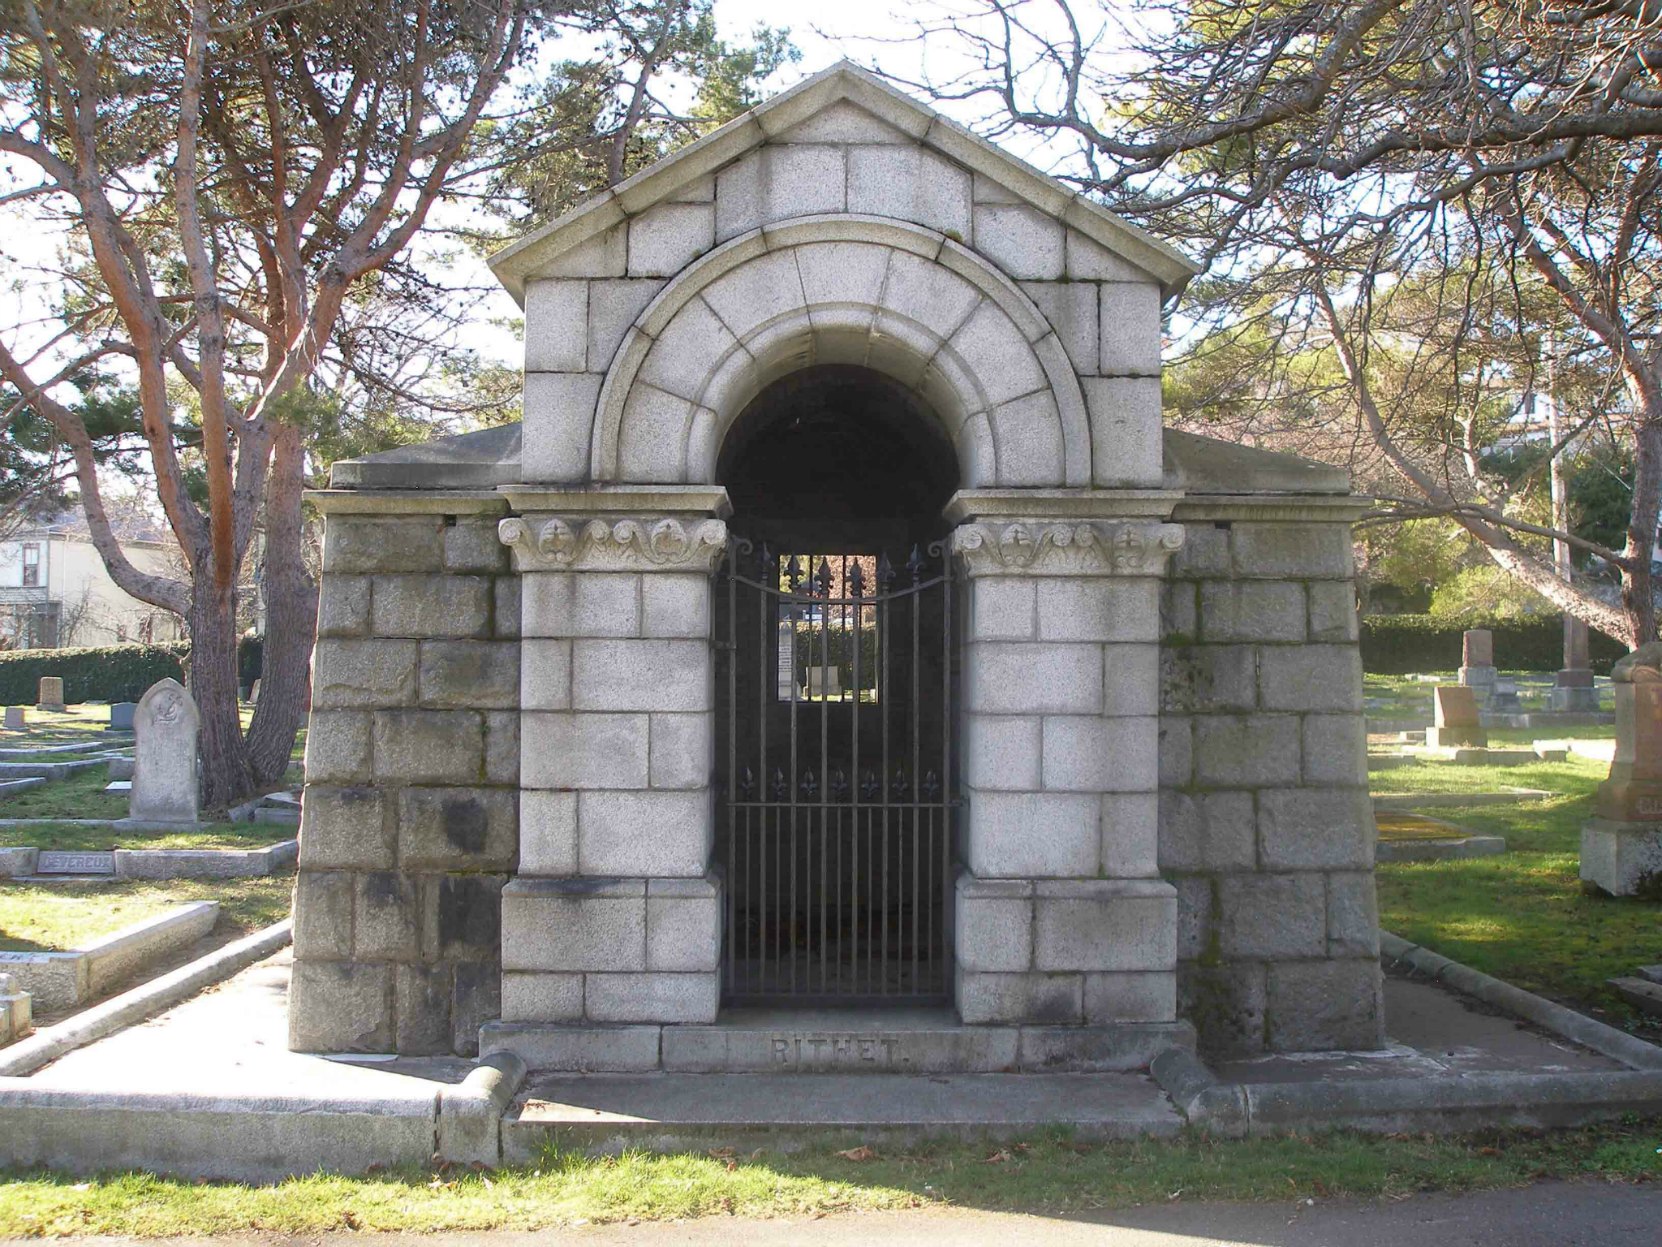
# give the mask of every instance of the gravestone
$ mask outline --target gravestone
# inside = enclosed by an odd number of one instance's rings
[[[44,676],[39,678],[37,694],[37,709],[62,712],[65,708],[62,677]]]
[[[134,718],[136,737],[135,764],[129,807],[130,817],[136,820],[189,823],[197,822],[199,788],[197,740],[200,715],[189,693],[176,680],[164,679],[151,687],[137,705]]]
[[[1426,745],[1433,747],[1487,747],[1486,731],[1481,724],[1475,691],[1471,687],[1439,685],[1434,690],[1434,724],[1426,732]]]
[[[133,730],[136,703],[130,702],[119,702],[110,705],[110,721],[107,730],[129,732]]]
[[[1549,695],[1549,704],[1553,710],[1591,712],[1599,711],[1599,698],[1589,660],[1589,638],[1586,623],[1566,614],[1564,618],[1564,638],[1563,645],[1564,667],[1555,674],[1553,687]]]
[[[1496,672],[1493,663],[1493,633],[1487,629],[1473,629],[1463,632],[1463,650],[1462,663],[1458,675],[1459,683],[1474,690],[1479,705],[1486,704],[1496,679]]]
[[[118,757],[110,759],[107,769],[107,778],[111,781],[123,781],[132,779],[134,772],[134,760],[130,758]]]
[[[1618,661],[1612,673],[1616,720],[1616,746],[1608,777],[1596,790],[1594,817],[1582,828],[1580,876],[1585,884],[1612,895],[1662,900],[1662,643],[1651,642]]]
[[[1495,681],[1487,709],[1499,713],[1516,713],[1522,710],[1516,680],[1500,678]]]
[[[0,973],[0,1047],[27,1034],[31,1027],[31,995],[20,987],[12,975]]]
[[[20,706],[9,706],[5,708],[3,724],[5,730],[12,731],[25,731],[27,727],[25,709]]]
[[[261,680],[257,677],[253,682],[250,688],[247,700],[250,705],[257,705],[261,694]]]

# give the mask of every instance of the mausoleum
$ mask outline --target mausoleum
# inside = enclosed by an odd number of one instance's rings
[[[425,1053],[515,1050],[537,1069],[1133,1069],[1173,1044],[1236,1052],[1376,1047],[1382,1040],[1380,982],[1350,528],[1361,507],[1341,470],[1161,428],[1161,314],[1195,269],[1167,245],[846,63],[808,79],[506,249],[491,265],[525,311],[524,423],[334,465],[330,487],[311,496],[327,520],[296,907],[290,1042],[301,1050]]]

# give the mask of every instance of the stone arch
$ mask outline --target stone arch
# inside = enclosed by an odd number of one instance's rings
[[[723,437],[746,404],[771,381],[814,363],[859,363],[913,387],[942,422],[958,453],[962,486],[1088,487],[1092,478],[1089,425],[1078,381],[1052,326],[1022,290],[987,261],[944,234],[893,219],[837,214],[783,221],[740,235],[687,267],[656,296],[626,333],[601,386],[590,447],[594,479],[604,483],[711,483]]]

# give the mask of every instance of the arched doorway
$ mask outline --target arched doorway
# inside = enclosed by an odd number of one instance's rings
[[[716,860],[725,875],[724,997],[729,1004],[835,1004],[912,1003],[949,999],[953,844],[954,580],[942,511],[958,482],[958,459],[938,422],[916,395],[886,376],[862,367],[823,364],[786,376],[762,390],[734,422],[718,457],[718,476],[732,500],[731,543],[716,589],[718,772],[725,782],[716,825]]]

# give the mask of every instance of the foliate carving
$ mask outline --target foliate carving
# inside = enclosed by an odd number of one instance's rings
[[[689,523],[671,517],[610,519],[588,518],[571,519],[510,517],[499,522],[499,539],[513,550],[519,571],[641,571],[645,570],[710,571],[725,549],[728,531],[724,522],[717,519],[696,520]]]
[[[1063,522],[1020,521],[1007,523],[976,522],[959,526],[952,534],[954,552],[961,556],[970,575],[1023,573],[1057,575],[1160,575],[1166,559],[1183,545],[1184,531],[1182,525],[1159,523]]]

